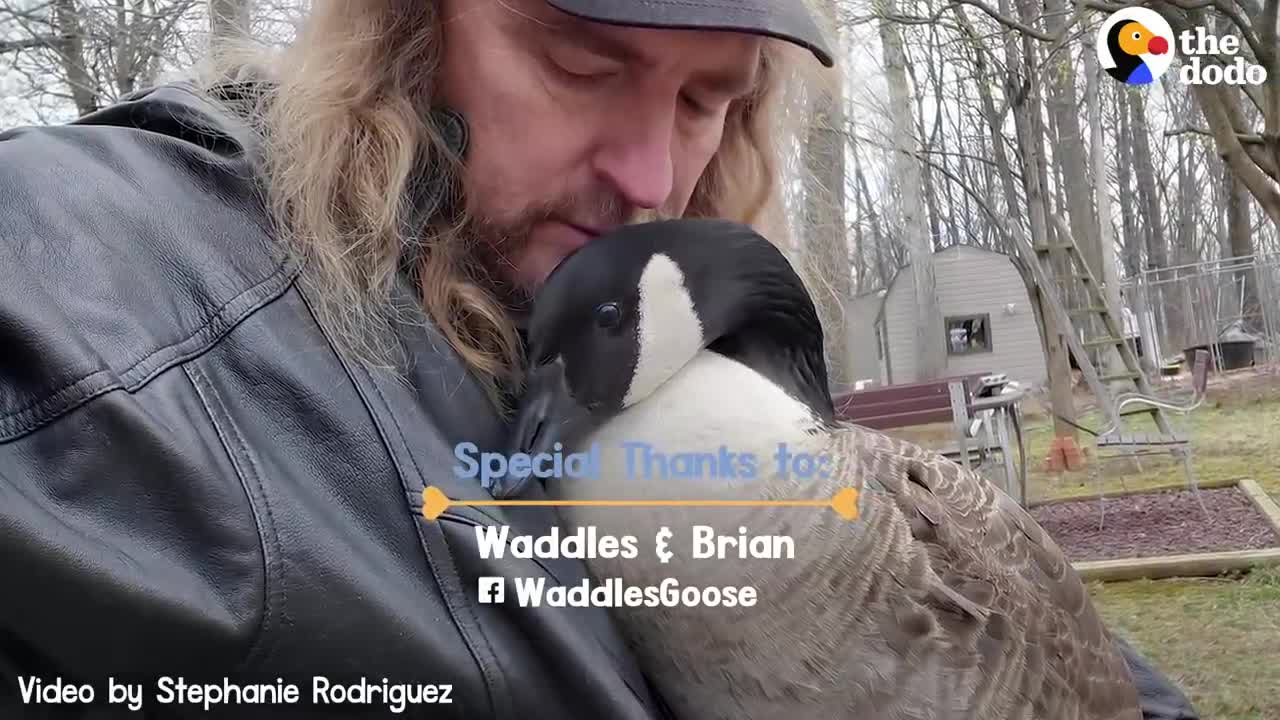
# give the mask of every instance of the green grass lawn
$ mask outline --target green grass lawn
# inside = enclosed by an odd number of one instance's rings
[[[1217,578],[1140,581],[1091,585],[1093,599],[1109,625],[1125,637],[1186,692],[1205,720],[1270,720],[1280,717],[1280,607],[1280,571],[1270,568],[1253,572],[1242,579]]]
[[[1111,627],[1124,636],[1185,690],[1205,720],[1280,720],[1280,569],[1265,569],[1240,577],[1181,579],[1090,584],[1091,594]],[[1202,481],[1250,477],[1280,503],[1280,377],[1214,382],[1207,402],[1188,417],[1172,415],[1172,421],[1192,434],[1196,472]],[[1097,494],[1087,472],[1047,474],[1040,466],[1053,438],[1052,422],[1043,415],[1027,420],[1028,494],[1031,500]],[[1141,472],[1123,459],[1103,464],[1102,489],[1134,488],[1184,482],[1182,463],[1166,457],[1143,458]],[[924,441],[945,436],[946,428],[902,431],[903,436]],[[1076,420],[1081,425],[1095,429],[1104,424],[1090,411]],[[1078,442],[1087,449],[1092,436],[1080,432]],[[1133,430],[1143,431],[1144,419]]]
[[[1280,381],[1278,377],[1275,387],[1242,387],[1227,389],[1212,388],[1205,404],[1186,417],[1170,414],[1171,422],[1180,430],[1189,431],[1193,442],[1194,466],[1200,480],[1252,478],[1274,497],[1280,500]],[[1088,472],[1053,474],[1042,471],[1039,461],[1045,457],[1053,437],[1053,426],[1047,418],[1039,417],[1029,421],[1025,430],[1028,453],[1028,495],[1032,501],[1043,498],[1097,494],[1098,488],[1089,481]],[[1142,473],[1124,459],[1104,463],[1101,477],[1104,490],[1117,490],[1123,487],[1134,488],[1183,482],[1185,477],[1181,462],[1167,456],[1142,457]],[[1076,423],[1096,430],[1105,424],[1095,411],[1082,413]],[[1155,431],[1155,426],[1148,416],[1132,422],[1134,432]],[[1080,431],[1077,441],[1087,450],[1092,437]]]

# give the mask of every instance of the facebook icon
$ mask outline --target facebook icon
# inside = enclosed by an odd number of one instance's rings
[[[505,586],[503,577],[479,577],[479,586],[478,599],[480,603],[485,604],[504,603],[504,598]]]

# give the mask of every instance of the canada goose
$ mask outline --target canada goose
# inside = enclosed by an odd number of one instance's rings
[[[624,607],[613,610],[648,673],[679,718],[755,720],[957,718],[1062,720],[1142,717],[1130,671],[1064,554],[1021,507],[982,478],[914,445],[836,420],[827,386],[821,325],[806,288],[780,251],[747,226],[715,220],[679,220],[624,227],[597,239],[565,260],[538,293],[527,330],[532,372],[515,428],[513,450],[542,453],[561,441],[567,449],[597,446],[604,462],[600,479],[547,479],[548,494],[564,499],[828,499],[845,487],[859,490],[856,520],[815,507],[563,507],[566,524],[640,539],[640,557],[589,560],[588,567],[598,579],[621,577],[628,586],[659,585],[668,577],[683,587],[754,586],[758,601],[748,607]],[[695,559],[691,533],[694,525],[712,527],[720,536],[767,535],[791,537],[795,556],[763,559],[730,548],[727,559]],[[828,459],[807,477],[777,472],[774,456],[782,442],[793,455]],[[656,454],[702,459],[701,478],[681,477]],[[663,526],[672,530],[670,563],[657,559],[650,544]],[[497,496],[517,494],[528,479],[506,477],[494,488]],[[648,444],[650,467],[645,469],[639,443]],[[743,470],[747,455],[755,458],[754,473]]]

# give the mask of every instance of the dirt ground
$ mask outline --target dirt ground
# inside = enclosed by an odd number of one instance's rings
[[[1280,535],[1244,492],[1237,487],[1200,490],[1203,509],[1192,491],[1181,490],[1108,498],[1101,502],[1096,498],[1049,504],[1033,508],[1032,515],[1074,561],[1086,561],[1261,548],[1280,546]]]

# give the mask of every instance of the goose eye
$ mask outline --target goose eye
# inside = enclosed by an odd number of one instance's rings
[[[613,302],[608,302],[597,307],[595,311],[595,318],[598,326],[605,329],[610,329],[615,327],[621,322],[621,312],[617,304]]]

